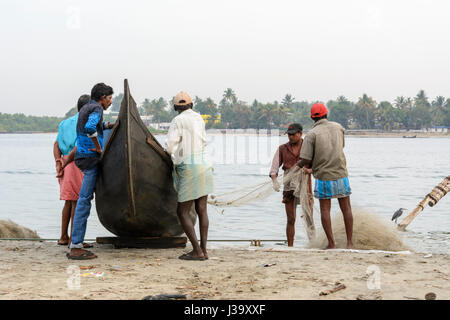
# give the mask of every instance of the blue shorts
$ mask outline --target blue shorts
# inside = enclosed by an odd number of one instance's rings
[[[315,179],[314,197],[318,199],[323,199],[342,198],[347,197],[351,194],[351,190],[348,177],[347,177],[336,180],[324,181],[317,179]]]

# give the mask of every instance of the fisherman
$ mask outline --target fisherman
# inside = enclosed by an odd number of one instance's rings
[[[203,260],[208,259],[207,248],[207,239],[209,223],[207,212],[207,197],[213,190],[213,169],[206,152],[206,134],[204,121],[200,115],[192,110],[193,105],[191,97],[186,92],[179,92],[174,99],[174,108],[179,114],[172,121],[168,132],[167,143],[167,152],[171,155],[174,165],[173,171],[174,187],[178,194],[177,215],[184,231],[191,243],[193,248],[191,252],[182,255],[178,258],[186,260]],[[195,204],[195,210],[199,218],[199,225],[201,241],[199,246],[193,223],[190,217],[190,211]]]
[[[77,149],[75,155],[75,162],[77,166],[84,174],[83,180],[75,212],[73,225],[71,249],[67,256],[69,259],[80,260],[92,259],[97,257],[95,254],[87,250],[83,249],[83,241],[85,236],[87,220],[89,216],[98,173],[98,163],[102,152],[103,144],[103,130],[114,126],[110,122],[103,123],[103,111],[109,108],[112,102],[113,89],[109,86],[103,83],[98,83],[92,89],[90,102],[83,106],[79,113],[76,130],[77,134]]]
[[[72,233],[73,225],[73,219],[78,198],[83,178],[83,174],[73,161],[76,148],[76,128],[78,117],[78,113],[83,106],[88,103],[90,99],[90,95],[85,94],[78,99],[77,106],[77,114],[69,118],[64,120],[59,124],[58,133],[53,150],[58,181],[60,186],[60,200],[64,200],[65,202],[62,212],[61,237],[57,243],[59,245],[69,245],[70,241],[68,233],[68,225],[71,224],[70,234]],[[88,244],[84,244],[85,248],[91,246]]]
[[[317,103],[312,106],[311,111],[311,118],[315,122],[312,128],[305,137],[300,155],[301,159],[297,164],[300,167],[311,167],[315,182],[314,196],[319,199],[322,225],[326,234],[328,241],[328,246],[324,249],[331,249],[336,247],[333,236],[330,217],[331,201],[332,198],[337,198],[343,215],[347,237],[347,248],[352,248],[353,219],[350,200],[351,189],[349,182],[345,156],[343,150],[345,144],[344,139],[344,129],[339,123],[328,121],[327,117],[328,109],[321,103]]]
[[[302,134],[303,127],[298,123],[289,124],[287,132],[289,141],[286,143],[279,146],[273,158],[269,175],[272,180],[274,190],[278,192],[280,191],[280,186],[277,178],[278,176],[279,167],[283,164],[284,176],[292,169],[295,169],[295,165],[300,159],[300,153],[303,141]],[[286,234],[289,248],[293,246],[295,233],[296,207],[300,200],[294,196],[295,187],[296,186],[289,181],[284,183],[283,190],[283,196],[282,203],[284,203],[287,217]],[[308,192],[311,196],[311,201],[313,201],[312,195],[311,176],[309,172],[308,177]]]

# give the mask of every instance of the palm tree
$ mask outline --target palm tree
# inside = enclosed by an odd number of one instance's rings
[[[411,97],[407,97],[405,103],[406,103],[406,107],[409,109],[412,109],[413,105],[413,99]]]
[[[282,125],[284,121],[285,121],[290,110],[291,109],[284,104],[280,104],[277,102],[276,101],[273,105],[273,111],[278,117],[278,124],[281,125]]]
[[[206,114],[209,114],[211,117],[211,123],[214,124],[217,119],[217,112],[218,114],[217,106],[213,99],[212,100],[209,96],[205,101],[204,103],[206,108]]]
[[[407,99],[403,96],[398,96],[395,100],[395,105],[398,109],[403,110],[407,108]]]
[[[441,96],[437,96],[433,102],[432,100],[431,106],[432,104],[432,108],[431,115],[432,113],[433,123],[436,125],[443,125],[445,121],[444,122],[445,116],[445,111],[446,101],[445,97]]]
[[[338,97],[336,101],[339,103],[347,103],[349,102],[347,98],[344,96],[342,95]]]
[[[372,122],[373,122],[370,116],[371,116],[376,105],[376,101],[371,97],[370,98],[367,94],[363,94],[363,96],[359,98],[359,99],[356,105],[358,106],[365,115],[364,124],[366,129],[368,129],[372,128]]]
[[[294,99],[291,94],[286,94],[282,101],[282,105],[288,108],[291,108],[294,102],[295,97]]]
[[[428,98],[425,93],[424,90],[420,90],[419,92],[414,99],[414,103],[416,107],[419,106],[430,107],[430,103],[428,102]]]
[[[445,97],[441,96],[437,96],[435,100],[432,102],[432,106],[440,109],[443,108],[444,108],[446,100]]]
[[[224,92],[223,95],[223,99],[231,104],[235,104],[237,101],[237,97],[235,93],[231,88],[227,88]]]
[[[266,122],[268,126],[267,127],[270,131],[273,121],[273,117],[275,109],[275,106],[272,104],[268,103],[262,105],[261,108],[258,119],[258,121],[262,121],[264,119]]]

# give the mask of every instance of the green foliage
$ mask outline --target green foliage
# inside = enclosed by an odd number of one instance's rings
[[[64,118],[52,117],[48,117],[26,116],[23,114],[6,114],[0,113],[0,132],[4,133],[13,132],[53,132],[57,131],[60,122]]]
[[[337,122],[341,124],[344,128],[348,129],[354,113],[355,105],[344,97],[345,96],[340,96],[336,101],[332,100],[327,103],[327,106],[329,110],[329,114],[328,116],[329,120]]]
[[[414,98],[401,96],[395,99],[393,104],[387,101],[377,102],[367,94],[363,94],[356,103],[348,100],[345,96],[340,96],[335,100],[331,100],[326,103],[329,110],[328,119],[338,122],[344,127],[350,129],[379,129],[389,131],[397,129],[417,129],[428,128],[432,126],[450,126],[450,98],[439,96],[430,102],[424,90],[420,90]],[[262,103],[255,99],[250,105],[243,101],[239,100],[236,94],[231,88],[227,88],[223,93],[221,101],[217,105],[211,97],[204,99],[195,96],[193,109],[202,114],[211,116],[205,128],[229,129],[246,128],[269,129],[284,129],[291,123],[297,122],[307,129],[311,127],[313,123],[310,117],[310,106],[316,102],[298,101],[290,94],[286,94],[280,102]],[[72,108],[66,113],[64,118],[26,116],[22,114],[0,114],[0,132],[31,132],[35,131],[42,132],[56,131],[60,121],[75,114],[77,109]],[[153,122],[170,122],[177,114],[173,107],[173,99],[168,103],[163,97],[151,100],[146,98],[138,108],[142,115],[153,116]],[[119,111],[123,94],[119,94],[113,100],[111,111]],[[114,121],[110,114],[104,114],[104,121]],[[221,123],[213,123],[220,115]],[[161,133],[151,127],[154,133]]]

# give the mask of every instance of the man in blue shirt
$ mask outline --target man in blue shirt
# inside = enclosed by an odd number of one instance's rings
[[[71,223],[71,232],[73,227],[73,219],[77,201],[79,197],[79,192],[81,188],[83,177],[82,173],[73,161],[74,151],[76,148],[76,127],[78,119],[78,112],[77,114],[69,118],[64,120],[59,124],[57,137],[54,146],[53,151],[58,180],[60,185],[60,199],[65,201],[64,207],[62,211],[62,219],[61,236],[57,245],[68,245],[70,241],[68,230],[69,221]],[[91,100],[90,95],[84,94],[78,99],[77,110],[78,111]],[[85,248],[89,245],[85,243]]]
[[[77,166],[84,174],[83,180],[77,204],[73,221],[72,242],[70,246],[71,250],[66,256],[70,259],[79,260],[92,259],[97,257],[95,254],[82,248],[86,230],[87,220],[90,214],[91,204],[97,180],[98,170],[98,165],[103,147],[103,129],[113,128],[113,124],[103,122],[103,111],[108,109],[112,102],[113,89],[103,83],[98,83],[92,88],[91,95],[91,100],[80,109],[77,124],[77,149],[75,155],[75,162]]]

